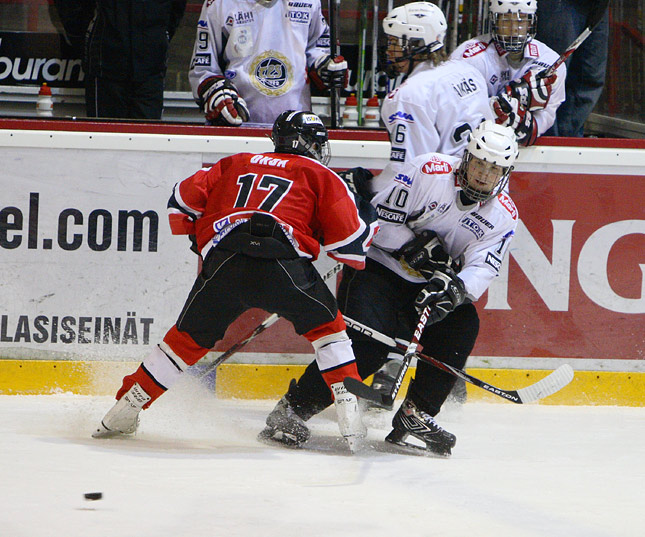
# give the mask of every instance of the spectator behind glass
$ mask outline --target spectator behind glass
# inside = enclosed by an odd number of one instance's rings
[[[86,78],[86,109],[88,117],[141,119],[161,119],[163,108],[163,94],[169,42],[178,26],[186,7],[186,0],[56,0],[56,5],[64,28],[71,42],[78,41],[81,35],[86,34],[85,41],[84,69]]]
[[[320,0],[311,0],[307,2],[290,2],[286,0],[206,0],[201,11],[189,74],[189,79],[195,100],[205,113],[206,123],[210,125],[238,126],[245,122],[272,124],[283,111],[290,109],[303,110],[311,109],[309,78],[321,89],[328,87],[345,87],[347,79],[347,64],[341,56],[331,59],[329,44],[329,28],[322,14]]]
[[[609,28],[608,8],[603,17],[592,33],[567,60],[566,99],[558,109],[555,123],[545,135],[578,137],[582,137],[584,124],[589,115],[593,110],[602,93],[604,84],[607,61]],[[566,49],[585,29],[587,16],[598,0],[539,0],[538,8],[537,37],[561,55]]]

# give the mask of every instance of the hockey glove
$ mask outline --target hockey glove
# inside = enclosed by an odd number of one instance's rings
[[[415,301],[415,307],[420,316],[429,305],[430,315],[428,325],[442,320],[451,312],[465,301],[466,297],[465,287],[463,282],[450,268],[443,271],[437,270],[423,290],[418,295]]]
[[[436,270],[443,270],[453,268],[453,261],[451,257],[445,250],[439,238],[435,232],[430,230],[423,230],[420,234],[405,244],[398,250],[394,253],[394,257],[405,262],[408,266],[422,274],[426,279],[430,280]]]
[[[532,145],[535,141],[537,137],[537,126],[536,121],[532,113],[521,105],[518,99],[509,97],[504,93],[496,97],[491,98],[490,102],[494,113],[496,117],[495,120],[497,124],[510,126],[515,132],[518,143],[524,146]]]
[[[374,195],[370,190],[368,183],[374,177],[373,173],[366,169],[361,167],[357,167],[338,172],[338,174],[345,182],[350,190],[364,199],[370,201]]]
[[[326,88],[343,88],[347,86],[348,78],[348,65],[342,56],[332,57],[328,55],[317,59],[309,70],[309,74],[312,80],[318,89],[322,90]]]
[[[201,84],[199,91],[204,105],[204,110],[207,121],[212,125],[231,126],[239,126],[244,122],[249,121],[249,111],[245,102],[239,95],[234,85],[230,80],[220,77],[210,79]]]
[[[519,80],[510,82],[504,89],[508,97],[518,99],[521,105],[525,108],[531,111],[542,109],[547,105],[553,89],[553,85],[557,78],[556,74],[546,77],[542,77],[534,70],[529,70]]]

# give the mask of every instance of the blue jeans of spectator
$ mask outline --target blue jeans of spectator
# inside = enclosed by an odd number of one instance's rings
[[[591,34],[570,57],[567,61],[566,100],[558,108],[555,124],[544,135],[582,137],[585,121],[593,110],[602,93],[604,85],[608,51],[609,17],[607,9],[602,19]],[[539,0],[538,7],[537,39],[547,45],[559,54],[563,53],[566,49],[582,32],[586,26],[586,19],[594,0]]]

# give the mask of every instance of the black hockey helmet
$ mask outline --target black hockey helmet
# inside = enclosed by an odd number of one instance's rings
[[[311,157],[327,165],[331,157],[327,130],[322,121],[317,115],[309,111],[297,111],[289,110],[280,114],[274,123],[271,136],[275,148],[275,152],[296,154]]]

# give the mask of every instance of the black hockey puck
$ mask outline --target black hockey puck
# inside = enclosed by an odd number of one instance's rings
[[[95,501],[93,500],[98,500],[102,499],[103,495],[102,492],[92,492],[88,493],[85,493],[84,496],[85,499]]]

